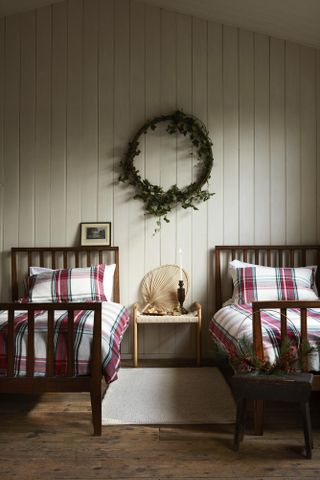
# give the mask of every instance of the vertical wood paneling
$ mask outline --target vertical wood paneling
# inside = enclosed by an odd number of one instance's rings
[[[4,212],[3,208],[4,200],[4,185],[5,181],[4,174],[4,165],[5,159],[4,152],[4,129],[5,113],[4,109],[5,95],[5,20],[3,17],[0,21],[0,267],[2,267],[3,246],[4,232]],[[3,277],[4,276],[0,275],[0,292],[2,291],[3,285]],[[0,299],[2,296],[0,293]]]
[[[67,48],[68,44],[67,23],[67,4],[63,2],[52,5],[52,76],[51,109],[51,168],[50,172],[51,190],[50,194],[51,202],[51,245],[56,246],[67,244],[66,234],[67,228],[66,193],[66,179],[67,127],[67,112],[70,107],[67,97]]]
[[[300,164],[300,55],[299,46],[298,46],[287,41],[286,48],[286,69],[285,73],[286,83],[285,97],[286,109],[286,115],[285,119],[286,125],[286,198],[287,212],[286,227],[287,231],[286,240],[288,244],[299,244],[301,240],[301,180],[300,175],[301,171]]]
[[[239,35],[239,241],[243,244],[253,244],[254,240],[254,135],[254,40],[253,33],[240,30]]]
[[[36,114],[35,137],[35,176],[34,180],[35,202],[35,244],[40,246],[45,246],[50,244],[50,179],[51,147],[51,41],[52,37],[51,26],[51,7],[46,7],[37,11],[36,40]]]
[[[312,49],[145,5],[134,0],[70,0],[45,8],[0,20],[0,211],[1,295],[5,301],[9,296],[9,249],[14,245],[79,244],[79,221],[112,220],[113,243],[120,246],[121,301],[128,306],[138,299],[138,288],[143,275],[160,264],[178,262],[177,251],[182,247],[184,267],[190,275],[191,287],[187,304],[202,301],[204,312],[204,351],[207,356],[213,347],[205,326],[214,309],[214,279],[213,246],[222,243],[288,243],[313,242],[320,238],[320,126],[320,53]],[[216,194],[196,212],[179,208],[170,215],[171,222],[153,237],[156,219],[144,216],[141,202],[132,199],[134,189],[118,183],[119,162],[132,135],[145,120],[178,108],[194,114],[206,123],[213,141],[214,165],[209,189]],[[176,182],[181,187],[190,183],[196,174],[189,140],[162,134],[160,128],[142,139],[140,157],[134,162],[144,177],[167,188]],[[141,355],[189,357],[194,353],[194,332],[188,327],[154,327],[141,329],[140,347]],[[131,352],[131,333],[129,329],[121,351],[128,356]]]
[[[19,132],[20,107],[19,103],[20,97],[20,47],[19,16],[13,16],[6,19],[5,32],[5,76],[4,121],[4,155],[6,160],[3,167],[4,183],[3,216],[3,248],[4,252],[2,260],[2,274],[5,279],[2,292],[3,298],[10,299],[10,266],[9,251],[11,247],[18,245],[19,231],[19,152],[20,137]]]
[[[34,186],[35,160],[35,88],[36,84],[35,67],[36,63],[35,52],[35,12],[31,11],[21,15],[20,20],[21,42],[20,76],[21,80],[20,93],[20,165],[19,174],[21,179],[19,187],[19,245],[32,246],[34,241],[34,208],[35,190]]]
[[[115,68],[114,75],[115,80],[114,99],[114,157],[115,165],[118,165],[123,154],[127,146],[128,139],[131,135],[130,122],[130,85],[128,81],[130,77],[130,51],[129,47],[130,37],[130,5],[128,0],[120,0],[115,3]],[[121,281],[121,298],[125,305],[128,301],[129,283],[128,269],[129,261],[129,229],[122,227],[129,224],[128,189],[124,184],[119,185],[116,179],[116,184],[114,192],[114,239],[115,245],[119,245],[121,253],[120,275]],[[123,347],[123,353],[128,352],[131,347],[129,344],[129,335],[126,335]],[[117,173],[118,168],[114,169]]]
[[[160,94],[160,65],[161,51],[160,40],[161,24],[160,9],[146,5],[145,10],[145,86],[146,118],[150,119],[155,116],[160,112],[161,105]],[[151,183],[160,184],[160,136],[157,131],[152,134],[147,136],[145,143],[145,175]],[[155,227],[155,218],[146,217],[145,224],[145,273],[160,265],[160,235],[153,235]],[[143,351],[158,354],[159,350],[159,326],[154,326],[145,330]]]
[[[82,124],[83,96],[82,97],[83,69],[83,2],[76,0],[69,0],[67,16],[68,21],[67,28],[68,35],[67,44],[68,49],[67,78],[67,165],[66,192],[66,241],[69,245],[79,241],[79,224],[81,221],[81,196],[82,172],[78,165],[82,165],[83,152],[82,148],[83,134]]]
[[[223,190],[224,214],[224,232],[223,241],[227,244],[237,244],[239,241],[238,228],[239,230],[239,214],[238,197],[239,193],[238,182],[239,177],[238,138],[238,34],[238,30],[232,27],[223,27],[223,153],[223,179],[224,183]]]
[[[187,112],[192,112],[192,40],[192,21],[191,17],[182,15],[177,15],[177,108]],[[177,230],[176,255],[180,248],[182,249],[183,267],[190,275],[192,267],[192,215],[187,211],[183,209],[177,209]],[[180,189],[192,182],[192,161],[190,145],[188,141],[178,137],[177,142],[177,184]],[[176,332],[175,339],[175,353],[180,357],[193,351],[194,345],[193,336],[190,327],[181,325]],[[190,304],[190,298],[192,298],[192,283],[190,282],[189,294],[186,300],[186,305]],[[179,259],[177,256],[174,262],[179,263]]]
[[[98,60],[97,56],[98,52],[98,0],[84,0],[83,7],[83,92],[82,96],[83,100],[83,118],[82,127],[83,149],[82,187],[81,196],[81,217],[83,222],[97,221],[97,206],[98,194],[97,190],[98,156],[98,80],[97,76]]]
[[[208,233],[207,214],[208,216],[208,202],[198,204],[198,211],[192,213],[192,278],[191,276],[193,298],[197,298],[202,305],[204,318],[204,330],[206,327],[207,309],[208,311],[207,300],[208,266],[207,237]],[[192,112],[206,124],[208,120],[207,115],[207,92],[208,88],[207,81],[207,41],[208,37],[207,30],[207,22],[193,18],[193,54],[192,63],[193,67],[192,74]],[[195,176],[198,159],[194,159],[193,164],[193,179]],[[203,336],[202,341],[205,341]]]
[[[160,67],[161,49],[160,40],[161,24],[160,9],[146,5],[145,38],[145,74],[146,118],[150,119],[158,114],[161,108],[160,89],[161,81],[160,77],[161,71]],[[152,134],[147,136],[145,144],[145,175],[151,183],[160,184],[160,136],[156,131]],[[145,268],[147,272],[160,264],[160,235],[153,235],[155,227],[155,218],[146,217],[145,226],[145,236],[146,240],[145,261]]]
[[[174,112],[176,109],[176,25],[177,19],[175,13],[165,11],[161,9],[161,63],[160,67],[161,79],[161,113]],[[166,190],[170,188],[177,180],[176,157],[176,144],[177,140],[175,136],[168,135],[166,131],[166,124],[159,125],[160,137],[160,184]],[[176,210],[173,210],[169,216],[170,223],[162,222],[162,227],[160,233],[160,260],[161,264],[170,264],[175,263],[176,255]],[[161,326],[160,331],[160,342],[159,349],[160,353],[164,354],[174,350],[175,342],[175,327],[171,325],[169,326]]]
[[[145,17],[145,7],[143,3],[139,3],[135,5],[131,5],[131,12],[130,19],[131,23],[130,34],[130,54],[131,64],[130,87],[130,126],[132,131],[136,131],[145,121]],[[129,202],[129,222],[128,226],[130,233],[128,274],[130,278],[128,296],[128,302],[131,304],[137,302],[139,295],[139,285],[144,275],[145,269],[144,262],[145,240],[144,235],[140,233],[144,231],[144,216],[139,202]],[[144,175],[145,157],[145,137],[140,138],[140,147],[141,153],[135,160],[135,165],[142,176]],[[139,328],[139,345],[144,345],[144,328]],[[132,341],[130,337],[130,347]]]
[[[286,237],[286,208],[285,177],[286,173],[285,166],[285,101],[284,97],[285,87],[284,85],[285,77],[285,48],[283,40],[271,39],[270,44],[270,166],[271,170],[270,174],[271,216],[271,233],[271,244],[281,244],[285,243]]]
[[[317,241],[320,242],[320,53],[319,49],[316,53],[316,86],[317,108],[317,129],[316,133],[317,137]]]
[[[177,108],[190,113],[192,109],[192,45],[191,41],[192,21],[189,16],[178,15],[177,20]],[[186,210],[178,209],[177,214],[177,248],[175,254],[181,247],[183,254],[183,265],[187,272],[191,272],[192,244],[192,219],[190,214]],[[180,189],[192,182],[192,161],[190,144],[179,137],[177,141],[177,184]],[[175,262],[179,261],[178,257],[175,257]]]
[[[208,27],[208,127],[213,144],[213,148],[214,164],[212,172],[212,177],[209,183],[210,191],[216,194],[209,200],[208,209],[208,243],[207,247],[209,254],[209,270],[207,294],[208,296],[208,309],[209,315],[214,311],[215,299],[214,268],[215,268],[213,254],[212,245],[219,245],[223,243],[223,225],[224,221],[223,208],[223,187],[224,183],[223,178],[223,73],[222,62],[223,58],[222,45],[222,26],[215,23],[209,22]],[[208,337],[207,338],[208,347],[212,346]]]
[[[255,209],[255,243],[260,244],[270,244],[270,158],[269,135],[269,38],[263,35],[255,34],[255,53],[254,58],[255,72],[255,99],[254,114],[255,118],[254,127],[255,163],[254,167],[255,171],[255,177],[254,181],[255,187],[255,195],[254,199]]]
[[[309,48],[301,47],[301,61],[300,104],[301,126],[301,241],[305,243],[311,243],[316,241],[317,235],[316,208],[316,111],[316,87],[315,82],[316,78],[315,51]]]
[[[165,11],[161,9],[161,64],[160,68],[161,76],[161,113],[175,112],[177,103],[176,96],[176,25],[177,19],[175,13]],[[176,183],[177,179],[176,164],[176,144],[177,140],[175,136],[168,135],[166,131],[166,125],[162,124],[159,129],[161,132],[161,142],[160,146],[161,158],[161,169],[160,173],[161,179],[161,186],[166,190]],[[163,222],[160,234],[161,240],[161,251],[160,258],[161,264],[170,264],[175,262],[176,256],[176,211],[174,210],[169,214],[170,223]]]
[[[113,121],[114,111],[114,4],[113,0],[100,0],[99,19],[99,41],[98,52],[99,66],[98,70],[99,80],[99,95],[98,110],[99,108],[98,141],[99,158],[98,167],[98,221],[112,221],[112,237],[113,235],[113,211],[114,177],[113,143],[114,127]]]

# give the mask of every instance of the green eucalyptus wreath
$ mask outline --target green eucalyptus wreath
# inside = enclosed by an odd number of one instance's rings
[[[128,149],[124,157],[120,163],[121,172],[119,181],[128,183],[134,187],[136,191],[134,198],[141,199],[144,203],[145,213],[158,217],[157,226],[159,231],[161,224],[162,217],[165,222],[169,222],[167,215],[173,208],[180,204],[185,209],[190,208],[197,210],[196,203],[207,201],[214,194],[203,188],[208,181],[210,177],[213,164],[212,143],[209,137],[208,131],[204,124],[196,117],[192,115],[188,115],[180,111],[177,111],[172,114],[159,116],[145,123],[137,132],[129,143]],[[140,154],[139,146],[141,134],[146,134],[150,128],[153,132],[157,125],[162,122],[168,122],[166,130],[171,136],[177,133],[188,136],[194,148],[194,154],[199,159],[197,179],[189,185],[179,189],[177,185],[173,185],[166,191],[160,186],[152,184],[146,179],[142,179],[138,171],[134,165],[134,158]]]

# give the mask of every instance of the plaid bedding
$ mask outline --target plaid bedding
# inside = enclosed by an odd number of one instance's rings
[[[254,301],[273,300],[318,300],[317,296],[313,290],[314,278],[314,271],[312,267],[290,268],[276,268],[260,266],[234,267],[231,261],[230,268],[230,272],[233,280],[234,288],[232,303],[237,304],[248,304]]]
[[[109,302],[102,302],[102,372],[108,384],[117,378],[117,374],[120,364],[120,343],[129,322],[129,314],[126,308],[117,303]],[[94,311],[75,311],[74,324],[74,349],[75,355],[74,362],[76,375],[89,375],[89,361],[93,327]],[[55,311],[54,345],[55,349],[55,375],[65,375],[67,371],[67,347],[66,343],[68,318],[66,311]],[[14,376],[25,376],[27,365],[27,311],[18,311],[15,317],[15,353]],[[34,327],[35,337],[35,349],[34,376],[44,376],[46,372],[47,312],[40,311],[35,313],[35,323]],[[7,312],[0,310],[0,376],[7,374],[7,335],[8,331]]]
[[[214,316],[209,325],[209,330],[213,339],[230,352],[235,352],[238,347],[238,340],[245,336],[248,340],[253,338],[252,329],[252,305],[246,304],[243,305],[233,304],[221,308]],[[281,335],[280,322],[280,313],[279,309],[261,310],[261,317],[264,351],[265,359],[273,363],[278,355]],[[320,308],[313,309],[309,308],[307,312],[308,332],[308,340],[311,346],[318,347],[320,343]],[[293,341],[299,342],[300,330],[300,309],[287,309],[288,336]],[[318,349],[311,352],[308,359],[309,363],[309,370],[320,371],[320,358]]]

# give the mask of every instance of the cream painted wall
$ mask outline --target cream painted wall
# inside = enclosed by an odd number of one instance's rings
[[[177,248],[183,248],[184,265],[191,277],[190,302],[196,300],[202,302],[206,323],[214,309],[214,294],[212,252],[215,244],[262,243],[266,244],[309,243],[320,241],[320,51],[273,38],[170,12],[129,0],[71,0],[0,20],[0,216],[1,294],[3,300],[9,297],[9,250],[11,246],[73,245],[79,242],[79,222],[84,221],[112,221],[113,243],[120,246],[122,303],[130,305],[136,300],[139,283],[145,272],[161,264],[177,262]],[[117,183],[119,161],[130,137],[146,118],[178,108],[200,117],[208,126],[214,145],[215,162],[210,188],[216,195],[196,212],[177,210],[158,235],[152,236],[155,220],[144,218],[140,203],[131,200],[132,190]],[[150,180],[167,186],[176,181],[180,186],[189,183],[194,173],[193,162],[184,145],[160,133],[147,138],[138,165]],[[150,327],[141,333],[141,347],[145,356],[190,356],[194,351],[192,334],[187,327]],[[131,353],[131,331],[124,341],[123,354]],[[211,342],[204,327],[204,353],[209,354]]]

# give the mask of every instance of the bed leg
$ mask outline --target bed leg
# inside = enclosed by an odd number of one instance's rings
[[[90,392],[91,403],[92,413],[92,421],[93,425],[94,435],[99,436],[101,436],[102,430],[102,408],[101,391],[101,387],[99,383],[99,387],[94,386]]]
[[[253,408],[254,408],[253,412],[254,416],[254,431],[255,435],[263,435],[264,423],[264,408],[265,402],[262,400],[254,400],[254,404]]]

